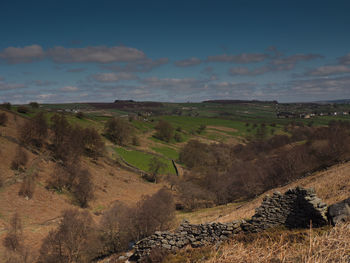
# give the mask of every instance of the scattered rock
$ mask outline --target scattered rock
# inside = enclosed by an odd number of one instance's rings
[[[328,219],[332,224],[332,225],[336,225],[336,224],[345,222],[350,220],[350,198],[349,198],[340,202],[329,206],[328,209],[327,215]]]

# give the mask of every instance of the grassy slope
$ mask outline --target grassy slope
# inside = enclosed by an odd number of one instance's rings
[[[159,154],[165,159],[177,159],[178,153],[184,142],[186,142],[191,139],[197,139],[203,142],[210,143],[215,143],[220,142],[234,144],[245,142],[247,138],[254,138],[260,124],[265,123],[267,138],[273,134],[286,134],[283,130],[283,125],[293,120],[287,119],[277,119],[275,113],[276,109],[276,105],[269,103],[220,104],[212,103],[165,103],[162,112],[171,115],[144,117],[132,121],[131,123],[135,128],[137,134],[141,141],[141,145],[128,152],[119,149],[119,154],[125,159],[142,170],[147,171],[149,159],[152,154]],[[44,109],[82,109],[86,116],[82,119],[76,118],[74,114],[66,114],[68,121],[73,124],[78,124],[84,127],[95,127],[102,133],[105,121],[111,116],[127,116],[129,112],[113,109],[97,110],[86,104],[71,104],[43,105]],[[159,140],[153,137],[155,127],[159,119],[164,119],[170,122],[174,128],[181,128],[182,143],[177,143],[174,139],[167,143]],[[326,116],[315,118],[311,120],[295,119],[295,121],[308,124],[312,121],[314,125],[326,125],[330,120],[339,119],[349,119],[349,117],[330,117]],[[205,125],[208,127],[198,135],[197,131],[201,125]],[[33,116],[37,110],[32,110],[24,116]],[[181,116],[173,115],[177,110],[181,110]],[[47,114],[48,119],[54,114],[51,112]],[[288,110],[293,110],[293,107],[298,107],[291,105]],[[171,171],[169,165],[166,173]],[[297,109],[301,112],[300,105]],[[270,124],[275,124],[273,128]],[[137,109],[131,109],[132,112]]]
[[[134,166],[144,171],[149,172],[149,167],[151,160],[154,156],[152,154],[144,152],[132,150],[129,150],[121,147],[117,147],[115,150],[125,161]],[[169,173],[172,174],[176,174],[176,173],[172,164],[170,160],[164,158],[160,158],[161,161],[166,164],[166,169],[162,172],[165,174]]]
[[[35,179],[35,192],[33,198],[29,200],[19,196],[18,194],[24,174],[10,169],[11,162],[14,156],[17,144],[8,139],[17,139],[17,126],[25,121],[18,115],[15,119],[15,114],[8,114],[9,121],[6,127],[0,126],[0,143],[1,147],[0,152],[0,171],[5,177],[5,183],[3,187],[0,187],[0,256],[3,252],[2,241],[7,231],[7,226],[11,217],[15,212],[19,213],[23,220],[24,226],[25,242],[32,248],[37,249],[40,247],[41,241],[49,231],[57,226],[62,210],[70,208],[77,208],[72,202],[70,194],[59,194],[49,191],[45,187],[48,176],[52,173],[55,163],[50,160],[47,153],[37,155],[25,150],[29,157],[29,161],[26,167],[28,170],[34,170],[38,172],[38,176]],[[133,204],[140,200],[142,195],[154,193],[161,186],[145,182],[137,175],[133,173],[122,170],[112,162],[104,158],[100,158],[96,163],[87,158],[83,158],[82,162],[82,166],[90,171],[92,175],[95,188],[95,198],[87,209],[91,212],[97,214],[93,217],[98,221],[100,217],[98,213],[108,208],[115,200],[119,200],[129,204]]]
[[[285,186],[272,189],[252,200],[248,202],[240,203],[235,203],[197,211],[188,213],[180,212],[178,214],[179,218],[184,219],[184,218],[189,219],[190,222],[195,223],[202,223],[214,221],[223,222],[229,222],[237,219],[246,218],[250,218],[254,213],[255,209],[261,204],[263,197],[267,194],[271,194],[275,191],[285,192],[289,188],[300,186],[307,188],[313,187],[315,189],[317,196],[321,198],[326,204],[331,204],[347,198],[350,196],[350,162],[347,163],[336,165],[324,171],[318,172],[307,177],[298,180]]]

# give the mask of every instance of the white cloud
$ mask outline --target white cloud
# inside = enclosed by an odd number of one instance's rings
[[[179,67],[188,67],[198,65],[202,62],[199,58],[193,57],[190,58],[182,60],[176,61],[174,64]]]
[[[64,87],[63,87],[59,90],[66,92],[72,92],[80,90],[75,86],[66,86]]]
[[[350,65],[350,53],[346,55],[341,57],[338,59],[340,64],[349,65]]]
[[[106,65],[108,66],[103,65],[102,67],[116,72],[149,72],[156,68],[166,64],[169,62],[169,58],[161,58],[154,60],[147,58],[141,60],[129,62],[124,65]]]
[[[0,52],[0,59],[4,60],[8,63],[26,63],[42,59],[45,57],[45,53],[41,46],[37,45],[30,45],[32,46],[18,47],[9,47]]]
[[[293,55],[279,58],[271,60],[271,64],[276,65],[294,65],[299,62],[306,61],[308,61],[316,59],[323,58],[323,56],[318,54],[295,54]]]
[[[37,95],[38,100],[39,99],[43,99],[43,100],[47,99],[51,99],[58,96],[56,95],[58,94],[48,93],[46,94],[41,94]]]
[[[120,46],[109,47],[105,46],[93,46],[82,48],[66,48],[59,46],[52,48],[47,51],[47,56],[56,62],[61,63],[70,63],[74,62],[81,63],[88,62],[101,63],[124,62],[130,62],[140,60],[145,58],[145,54],[141,51],[135,48]]]
[[[313,76],[326,76],[340,74],[346,73],[350,73],[350,67],[343,65],[330,65],[326,66],[322,66],[312,70],[306,73],[306,75]]]
[[[0,91],[5,91],[19,89],[26,88],[28,87],[24,84],[18,83],[11,83],[5,82],[1,80],[0,81]]]
[[[231,76],[239,75],[254,76],[263,74],[267,72],[272,71],[272,68],[268,66],[264,66],[253,69],[250,69],[246,67],[234,67],[229,69],[229,72]]]
[[[66,72],[75,73],[77,73],[82,72],[86,70],[86,68],[74,68],[70,69],[67,69]]]
[[[91,77],[95,80],[99,82],[117,82],[123,80],[130,80],[137,79],[137,77],[132,73],[124,72],[120,72],[118,73],[100,73],[92,75]]]
[[[43,80],[34,80],[29,83],[36,85],[37,86],[49,86],[57,83],[53,81]]]
[[[210,56],[207,57],[207,61],[210,62],[224,62],[239,63],[243,64],[248,63],[254,63],[263,61],[269,57],[269,55],[268,54],[258,53],[243,53],[241,54],[233,55],[225,54]]]

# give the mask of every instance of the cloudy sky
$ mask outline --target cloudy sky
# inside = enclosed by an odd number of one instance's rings
[[[275,0],[232,0],[228,1],[216,0],[137,1],[97,0],[58,0],[32,1],[2,0],[0,6],[0,102],[23,103],[34,101],[51,103],[58,102],[86,102],[90,101],[109,102],[119,99],[186,102],[213,99],[244,99],[277,100],[283,102],[324,100],[350,98],[350,1],[330,0]]]

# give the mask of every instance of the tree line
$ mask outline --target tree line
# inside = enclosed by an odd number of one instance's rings
[[[289,183],[310,173],[350,159],[350,122],[333,121],[326,127],[295,127],[290,131],[291,135],[276,135],[265,141],[260,140],[251,142],[245,145],[240,144],[235,146],[224,144],[207,144],[194,140],[189,141],[182,149],[180,153],[180,160],[189,170],[182,179],[172,176],[168,176],[168,181],[172,187],[179,195],[179,200],[178,208],[190,210],[196,208],[224,204],[234,201],[248,199],[260,194],[269,189]]]

